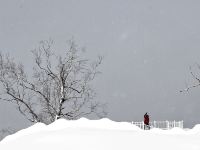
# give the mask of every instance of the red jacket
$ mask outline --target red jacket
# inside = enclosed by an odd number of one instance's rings
[[[145,114],[144,117],[144,124],[149,125],[149,115]]]

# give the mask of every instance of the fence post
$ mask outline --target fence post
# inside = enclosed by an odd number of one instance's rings
[[[179,121],[179,127],[182,128],[183,128],[183,121]]]
[[[142,129],[145,129],[144,122],[142,120]]]
[[[167,129],[169,129],[169,121],[166,121]]]
[[[183,129],[183,119],[181,122],[181,126]]]

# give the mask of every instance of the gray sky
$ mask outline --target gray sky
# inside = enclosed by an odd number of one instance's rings
[[[30,50],[35,48],[40,40],[52,38],[57,44],[60,49],[64,47],[65,41],[73,36],[79,45],[85,47],[90,58],[94,58],[99,54],[104,56],[104,60],[101,68],[102,73],[95,82],[95,86],[100,100],[108,103],[109,118],[118,121],[138,121],[143,120],[143,114],[148,111],[152,120],[184,120],[186,127],[193,127],[196,123],[200,123],[199,111],[200,105],[200,88],[194,89],[188,93],[180,93],[179,90],[185,89],[186,84],[194,84],[189,72],[189,66],[195,67],[195,63],[200,63],[200,22],[199,18],[200,10],[200,0],[166,0],[164,1],[156,0],[70,0],[0,0],[0,50],[5,53],[8,52],[26,65],[29,71],[31,70],[31,55]],[[12,106],[2,102],[0,106],[0,128],[9,126],[17,129],[29,125]]]

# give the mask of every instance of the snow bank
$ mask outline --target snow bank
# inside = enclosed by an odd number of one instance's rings
[[[135,126],[130,123],[126,122],[115,122],[110,120],[106,118],[105,118],[98,120],[90,120],[85,118],[81,118],[81,119],[74,121],[70,120],[60,119],[53,123],[48,126],[47,129],[54,130],[63,129],[68,127],[73,128],[83,128],[96,129],[113,130],[142,130],[139,127]]]
[[[16,149],[25,150],[29,149],[30,150],[42,150],[46,149],[51,150],[65,150],[63,149],[76,150],[130,150],[136,149],[143,150],[149,149],[158,150],[175,150],[179,149],[184,150],[200,150],[200,125],[196,125],[193,129],[186,131],[180,128],[176,128],[169,130],[153,129],[149,131],[145,131],[129,123],[123,122],[115,122],[108,119],[94,120],[90,120],[84,118],[74,121],[72,121],[61,119],[47,126],[43,124],[38,123],[33,126],[26,129],[20,131],[13,135],[6,137],[0,144],[0,150],[11,150]]]
[[[200,134],[200,124],[197,125],[196,125],[190,130],[188,130],[189,133],[196,134]]]
[[[42,123],[38,123],[26,129],[21,130],[17,132],[13,135],[10,135],[3,139],[4,142],[8,142],[14,140],[15,140],[21,137],[32,134],[39,132],[45,129],[46,125]]]

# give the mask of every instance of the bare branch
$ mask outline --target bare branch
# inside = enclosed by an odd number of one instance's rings
[[[79,48],[72,39],[69,43],[69,47],[63,55],[59,56],[55,55],[55,51],[53,48],[54,41],[50,40],[48,41],[41,41],[39,47],[32,51],[33,57],[34,55],[35,64],[33,69],[34,71],[32,78],[25,73],[23,65],[15,63],[13,59],[8,56],[10,55],[5,56],[0,53],[0,83],[3,88],[3,92],[1,95],[0,99],[16,104],[18,111],[30,121],[33,122],[43,122],[48,124],[52,122],[56,119],[63,117],[67,119],[76,119],[76,118],[84,115],[95,114],[99,116],[98,108],[103,106],[99,104],[94,102],[95,94],[96,94],[92,88],[91,83],[96,77],[100,72],[98,68],[102,61],[102,57],[100,55],[97,61],[91,62],[87,59],[81,57],[80,53]]]
[[[190,73],[192,76],[198,83],[194,85],[188,87],[183,90],[180,90],[180,92],[182,92],[187,91],[187,93],[190,89],[195,88],[199,86],[200,86],[200,78],[199,78],[195,75],[194,74],[192,71],[191,65],[189,68],[190,72]],[[199,69],[199,64],[198,67]]]

